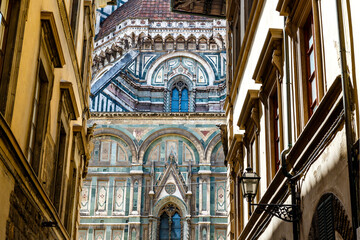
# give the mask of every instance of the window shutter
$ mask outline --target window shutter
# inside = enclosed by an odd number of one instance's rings
[[[335,240],[334,222],[333,215],[333,208],[332,206],[333,198],[330,194],[321,204],[320,203],[317,209],[318,215],[318,232],[319,240]]]

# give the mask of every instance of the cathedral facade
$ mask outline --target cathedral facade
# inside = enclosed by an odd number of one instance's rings
[[[218,126],[225,123],[225,114],[222,109],[226,93],[225,80],[226,59],[224,38],[226,30],[224,20],[212,19],[195,16],[185,16],[170,12],[169,2],[154,0],[131,0],[116,10],[104,21],[96,38],[93,60],[93,78],[91,86],[90,108],[92,112],[89,126],[93,126],[92,156],[88,168],[88,174],[83,185],[80,202],[81,206],[81,219],[78,233],[79,239],[111,240],[136,239],[225,239],[227,234],[226,172],[225,159]]]

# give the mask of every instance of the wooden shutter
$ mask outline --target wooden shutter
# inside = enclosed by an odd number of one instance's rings
[[[319,240],[335,240],[334,222],[333,215],[333,197],[334,196],[330,195],[321,203],[319,205],[317,209],[318,217],[318,234]]]

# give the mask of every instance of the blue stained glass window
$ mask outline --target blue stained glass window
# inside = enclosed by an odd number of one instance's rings
[[[181,238],[181,228],[180,215],[177,213],[175,213],[172,218],[171,231],[171,239],[174,240],[180,240]]]
[[[172,91],[172,95],[171,108],[171,112],[179,112],[179,90],[176,88],[175,87]]]
[[[181,112],[188,112],[188,90],[185,88],[184,88],[181,93]]]
[[[160,224],[159,239],[162,240],[168,240],[169,238],[169,220],[168,215],[164,212],[161,216],[160,220]]]

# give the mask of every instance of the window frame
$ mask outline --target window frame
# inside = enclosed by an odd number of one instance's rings
[[[306,58],[306,45],[304,31],[306,27],[307,20],[312,16],[313,24],[313,47],[315,70],[315,75],[317,90],[317,105],[319,104],[324,96],[325,90],[325,84],[323,64],[323,57],[322,40],[321,38],[322,32],[320,20],[318,3],[315,1],[300,0],[292,5],[287,0],[279,0],[276,9],[283,16],[287,16],[287,19],[285,28],[290,40],[290,46],[293,44],[294,50],[291,54],[293,54],[292,67],[294,71],[294,86],[295,100],[294,98],[295,113],[297,117],[296,130],[296,134],[298,137],[315,111],[310,111],[310,101],[308,81],[308,70]]]
[[[4,2],[0,2],[0,32],[1,30],[1,26],[3,23],[4,21],[4,30],[3,37],[0,41],[0,75],[1,77],[3,65],[5,56],[7,41],[7,37],[10,25],[11,16],[12,8],[12,4],[13,4],[11,0],[4,0],[7,1],[8,5],[6,9],[7,11],[7,15],[4,19],[3,15],[4,16],[1,11],[1,4]]]
[[[237,124],[241,130],[245,130],[243,138],[243,143],[246,150],[246,159],[244,159],[243,168],[252,167],[254,172],[260,173],[259,170],[260,168],[259,163],[260,153],[259,149],[260,133],[260,115],[259,117],[260,110],[259,91],[250,89],[247,93],[244,103],[243,107],[240,114],[239,120]],[[262,188],[258,187],[259,191],[254,199],[254,203],[259,202],[260,190]],[[255,150],[255,154],[252,148],[254,143]]]
[[[8,30],[6,36],[6,45],[4,41],[5,49],[3,59],[0,68],[0,112],[6,120],[10,125],[14,110],[14,106],[16,94],[18,75],[19,71],[15,70],[20,66],[21,51],[25,29],[24,27],[27,20],[27,14],[29,10],[28,5],[30,0],[10,0],[11,4],[11,9],[7,12],[11,15],[9,18],[9,25]],[[18,15],[21,10],[22,14]],[[17,17],[10,17],[12,16],[19,16]]]
[[[185,82],[183,81],[176,81],[178,82],[174,83],[171,89],[170,96],[170,112],[189,112],[190,92],[189,88]],[[174,99],[178,101],[178,108],[174,109],[178,111],[173,111],[174,95],[173,93],[175,89],[176,90],[178,91],[178,99]],[[186,89],[187,91],[187,105],[185,102],[184,107],[186,104],[187,108],[182,109],[183,103],[182,105],[183,101],[183,90]],[[182,85],[178,84],[181,83],[182,83]]]
[[[41,178],[42,167],[43,163],[43,153],[45,146],[45,139],[48,128],[47,129],[50,108],[50,104],[53,87],[54,76],[53,73],[54,69],[49,56],[48,56],[45,44],[44,43],[44,39],[43,37],[40,46],[40,50],[38,62],[37,72],[37,76],[35,80],[34,88],[33,93],[33,108],[31,112],[31,119],[29,123],[29,127],[27,149],[27,156],[30,163],[35,173]],[[36,86],[39,86],[39,92],[38,97],[36,91]],[[45,128],[36,128],[41,123]],[[33,126],[33,119],[36,119],[36,126]],[[35,108],[35,102],[37,102],[36,109]],[[32,149],[36,151],[32,151]]]
[[[318,91],[318,83],[316,75],[317,67],[314,38],[315,36],[314,29],[313,15],[311,11],[303,28],[304,44],[304,49],[306,66],[306,70],[307,90],[308,100],[307,104],[309,117],[310,118],[315,110],[319,103]],[[311,72],[311,54],[313,54],[314,70],[315,71]],[[315,81],[315,96],[313,96],[313,90],[312,81]],[[312,37],[312,44],[313,45],[309,46],[309,42]],[[310,35],[311,32],[311,37]]]
[[[265,122],[266,156],[268,168],[267,175],[267,184],[268,186],[278,171],[280,166],[280,153],[284,148],[283,135],[281,86],[283,75],[283,29],[278,29],[270,28],[267,35],[254,72],[253,77],[256,83],[262,84],[260,91],[259,96],[264,108],[265,118]],[[276,113],[276,109],[278,110],[278,114]],[[277,139],[278,144],[275,143]]]

